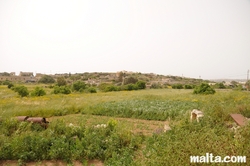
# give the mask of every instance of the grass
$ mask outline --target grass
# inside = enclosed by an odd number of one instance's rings
[[[206,153],[211,153],[222,156],[229,155],[245,155],[249,163],[250,153],[250,137],[249,133],[250,125],[239,129],[236,137],[234,133],[227,128],[227,124],[233,122],[230,113],[240,113],[249,118],[250,118],[250,93],[245,91],[219,90],[213,95],[194,95],[191,90],[155,89],[135,91],[131,91],[87,93],[74,93],[67,95],[56,95],[50,93],[51,89],[45,88],[47,95],[40,97],[19,97],[16,93],[4,86],[0,86],[0,116],[3,118],[0,129],[0,143],[1,159],[15,159],[25,161],[29,161],[59,159],[64,159],[68,162],[75,160],[98,159],[107,165],[190,165],[189,160],[189,155],[203,155]],[[38,116],[43,116],[48,118],[51,122],[50,127],[46,130],[41,130],[28,124],[19,124],[9,118],[17,115]],[[195,108],[201,109],[204,112],[205,116],[200,123],[189,123],[189,116],[190,110]],[[97,124],[108,124],[115,120],[115,129],[109,128],[99,131],[93,130],[93,126]],[[152,134],[156,128],[162,128],[165,122],[169,121],[172,130],[166,133]],[[42,148],[44,155],[40,156],[39,146],[34,142],[39,142],[49,149]],[[80,128],[74,129],[70,129],[67,125],[71,123]],[[72,142],[72,137],[78,135],[78,142]],[[27,88],[31,90],[36,87],[31,85]],[[34,143],[26,144],[27,140]],[[107,140],[106,144],[102,140]],[[30,153],[30,149],[35,149]],[[16,151],[12,155],[11,151]],[[20,141],[24,143],[19,145]]]

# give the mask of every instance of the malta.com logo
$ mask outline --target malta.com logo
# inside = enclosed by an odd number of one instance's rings
[[[211,153],[206,153],[206,155],[204,156],[190,156],[190,163],[246,163],[246,156],[227,156],[223,157],[219,156],[215,156]]]

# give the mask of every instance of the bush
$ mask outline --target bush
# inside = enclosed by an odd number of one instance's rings
[[[15,86],[17,87],[12,87],[12,89],[16,92],[22,97],[24,97],[29,95],[29,91],[28,91],[27,87],[23,86]]]
[[[81,81],[78,81],[73,84],[73,88],[75,91],[79,91],[85,89],[86,88],[86,84],[85,83]]]
[[[128,77],[130,78],[126,78],[124,81],[124,83],[125,85],[130,84],[135,84],[138,80],[139,79],[132,77]]]
[[[193,86],[191,85],[184,85],[184,89],[193,89]]]
[[[174,89],[183,89],[183,85],[181,84],[173,84],[172,87]]]
[[[215,92],[215,91],[211,86],[206,83],[203,83],[198,86],[196,87],[195,88],[193,92],[195,94],[214,94]]]
[[[96,89],[93,87],[89,87],[88,90],[88,92],[93,93],[97,93]]]
[[[216,88],[221,89],[226,89],[226,86],[222,83],[216,83],[215,86]]]
[[[4,85],[9,85],[11,82],[12,81],[6,80],[1,83]]]
[[[119,87],[114,85],[110,85],[110,86],[105,87],[104,91],[106,92],[115,91],[119,91],[122,89]]]
[[[8,85],[9,90],[10,89],[15,86],[13,85],[15,84],[10,83]]]
[[[57,85],[60,86],[66,86],[67,83],[64,77],[60,77],[58,78],[57,79]]]
[[[55,81],[53,77],[48,75],[43,75],[45,76],[42,76],[40,80],[37,82],[47,84],[52,83],[56,82]]]
[[[58,87],[60,86],[55,86],[53,92],[55,94],[61,93],[64,94],[70,94],[71,92],[70,88],[66,86],[62,86]]]
[[[158,83],[153,83],[150,87],[150,89],[161,89],[163,87]]]
[[[138,90],[138,88],[137,84],[129,84],[124,86],[124,90],[128,90],[129,91],[134,90]]]
[[[46,95],[46,93],[44,89],[40,87],[35,87],[34,91],[31,92],[31,96],[42,96]]]
[[[145,89],[146,87],[146,82],[142,81],[138,81],[137,83],[136,81],[136,84],[139,90],[140,89]]]

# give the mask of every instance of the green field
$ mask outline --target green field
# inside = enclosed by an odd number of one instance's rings
[[[51,89],[45,88],[47,95],[39,97],[19,97],[17,93],[9,89],[5,85],[0,85],[0,115],[1,119],[0,140],[0,160],[17,160],[21,163],[33,161],[54,160],[62,160],[69,163],[76,161],[84,163],[89,160],[98,159],[105,165],[190,165],[189,156],[194,155],[204,155],[209,152],[220,156],[233,155],[239,155],[246,156],[249,165],[250,153],[250,125],[238,129],[236,134],[228,128],[233,122],[229,113],[240,113],[250,119],[250,93],[246,91],[219,90],[213,95],[194,95],[192,90],[158,89],[152,89],[132,91],[85,93],[72,93],[68,95],[58,94],[51,94]],[[50,122],[48,129],[44,130],[38,126],[27,123],[20,123],[15,121],[12,117],[21,115],[32,116],[42,116],[47,118]],[[205,115],[200,123],[190,123],[189,119],[190,111],[195,108],[202,110]],[[154,133],[156,128],[162,128],[165,123],[170,124],[172,130],[165,133]],[[92,126],[99,124],[107,124],[107,128],[96,129]],[[31,85],[27,85],[28,89],[31,90],[36,86]],[[71,122],[75,127],[68,126]]]

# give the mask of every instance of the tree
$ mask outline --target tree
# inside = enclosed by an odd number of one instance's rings
[[[195,94],[214,94],[215,92],[215,91],[211,86],[206,83],[201,83],[199,86],[195,87],[194,91],[192,92]]]
[[[63,77],[58,77],[57,80],[57,85],[60,86],[65,86],[67,84],[65,78]]]
[[[56,82],[55,81],[53,77],[48,75],[43,75],[39,81],[37,82],[47,84],[52,83]]]

